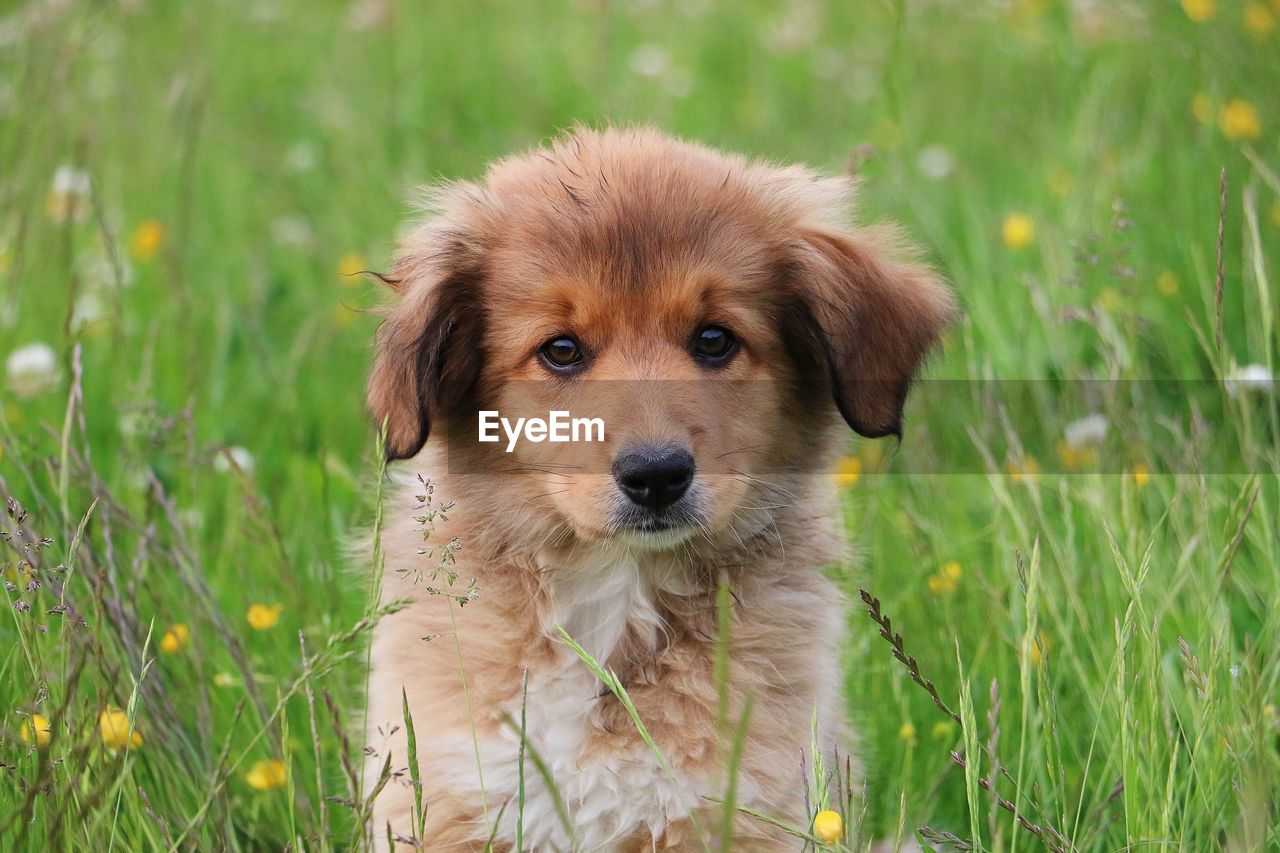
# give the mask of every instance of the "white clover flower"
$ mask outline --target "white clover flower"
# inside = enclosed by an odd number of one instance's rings
[[[228,473],[235,469],[250,474],[255,468],[255,459],[249,450],[241,446],[230,446],[219,451],[213,461],[213,469],[220,473]]]
[[[59,224],[69,221],[80,222],[87,218],[89,211],[88,199],[92,180],[87,172],[63,164],[55,171],[46,200],[46,212],[52,221]]]
[[[942,145],[934,144],[921,149],[917,156],[917,165],[922,174],[935,180],[942,180],[950,174],[954,166],[954,162],[951,152]]]
[[[1089,445],[1099,444],[1105,439],[1109,425],[1105,416],[1095,413],[1067,424],[1064,430],[1064,440],[1068,447],[1076,450]]]
[[[91,179],[87,172],[65,165],[57,167],[52,182],[51,191],[56,192],[70,193],[80,195],[87,195],[90,189]]]
[[[650,78],[658,78],[664,76],[671,67],[671,61],[669,53],[663,46],[653,43],[647,43],[639,46],[632,51],[628,59],[628,64],[632,71],[640,76]]]
[[[1272,373],[1264,364],[1251,364],[1241,367],[1236,367],[1224,381],[1225,388],[1232,397],[1238,396],[1242,393],[1251,393],[1262,394],[1270,391],[1274,388],[1275,379]]]
[[[51,347],[43,343],[32,343],[19,348],[11,352],[6,362],[6,373],[9,386],[18,396],[26,398],[33,397],[55,386],[58,380],[58,371],[56,354]]]
[[[107,318],[108,314],[107,306],[97,291],[89,291],[79,295],[74,304],[70,323],[73,330],[78,331],[101,322]]]

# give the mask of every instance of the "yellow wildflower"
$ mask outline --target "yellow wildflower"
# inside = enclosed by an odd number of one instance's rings
[[[1277,709],[1276,705],[1272,703],[1268,703],[1263,708],[1263,716],[1267,719],[1273,721],[1277,718]]]
[[[899,730],[899,737],[905,741],[912,745],[916,745],[916,727],[910,722],[904,722]]]
[[[1145,487],[1149,482],[1151,476],[1148,467],[1142,463],[1136,463],[1131,470],[1131,475],[1136,486],[1140,488]]]
[[[256,790],[265,791],[281,787],[286,784],[287,778],[286,769],[284,763],[277,759],[257,761],[245,776],[246,782]]]
[[[368,269],[365,258],[361,254],[354,252],[349,252],[341,256],[338,262],[337,269],[344,283],[349,286],[355,286],[361,282],[360,273]]]
[[[129,718],[127,713],[119,708],[108,707],[100,714],[99,723],[102,738],[104,743],[109,749],[116,750],[127,748],[136,749],[142,745],[143,739],[139,731],[135,727],[131,732]]]
[[[1026,456],[1019,460],[1010,462],[1007,467],[1007,471],[1010,477],[1016,482],[1020,482],[1033,480],[1040,472],[1040,468],[1037,460],[1031,456]]]
[[[1005,244],[1010,250],[1019,251],[1030,245],[1034,237],[1034,226],[1030,217],[1022,213],[1013,213],[1005,217],[1002,226],[1002,236]]]
[[[944,720],[934,724],[931,731],[932,737],[937,740],[946,740],[953,736],[955,725],[953,721],[949,720]]]
[[[942,569],[942,575],[953,581],[958,582],[961,578],[963,573],[961,565],[956,560],[946,562]]]
[[[133,234],[130,243],[131,253],[137,261],[147,261],[156,255],[163,244],[165,233],[164,225],[160,221],[153,219],[148,219],[140,224]]]
[[[229,673],[223,672],[215,673],[213,680],[214,685],[221,688],[226,688],[234,686],[235,680],[233,676]]]
[[[1275,14],[1264,4],[1260,2],[1251,2],[1245,5],[1244,16],[1244,22],[1247,29],[1256,36],[1264,38],[1274,30],[1277,22]]]
[[[22,724],[20,728],[20,737],[25,742],[30,743],[34,740],[37,747],[42,748],[48,745],[51,740],[51,727],[48,719],[37,713],[33,713],[29,721]]]
[[[937,595],[953,592],[958,588],[958,584],[956,580],[951,578],[944,574],[940,573],[928,577],[928,585],[931,592]]]
[[[1074,446],[1065,441],[1059,441],[1056,446],[1056,452],[1064,470],[1072,472],[1080,471],[1094,466],[1097,461],[1097,453],[1094,447],[1088,445]]]
[[[1237,140],[1257,140],[1261,135],[1261,126],[1258,114],[1254,106],[1250,103],[1242,99],[1234,99],[1226,104],[1222,109],[1219,115],[1219,122],[1222,132],[1228,139]]]
[[[248,610],[246,616],[249,623],[256,630],[268,630],[276,625],[283,608],[282,604],[267,605],[259,604],[252,604]]]
[[[176,654],[184,648],[189,639],[189,630],[186,624],[175,624],[170,627],[163,636],[160,642],[160,650],[167,654]]]
[[[816,815],[814,821],[814,833],[822,841],[827,844],[833,844],[839,841],[843,835],[843,822],[840,814],[831,810],[823,810]]]
[[[1182,0],[1181,4],[1184,11],[1191,20],[1198,23],[1203,23],[1213,18],[1216,14],[1216,4],[1215,0]]]
[[[1201,92],[1196,94],[1192,101],[1191,109],[1193,115],[1198,122],[1204,125],[1208,125],[1212,124],[1214,116],[1214,105],[1212,99],[1205,93]]]
[[[1177,278],[1170,270],[1165,270],[1158,274],[1156,281],[1157,290],[1163,295],[1167,297],[1175,295],[1178,291],[1179,287],[1179,283]]]
[[[862,473],[862,461],[857,457],[843,457],[837,464],[835,476],[837,487],[842,489],[851,487],[857,483]]]

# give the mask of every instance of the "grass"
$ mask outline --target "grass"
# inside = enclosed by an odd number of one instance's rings
[[[1222,394],[1219,380],[1250,363],[1276,371],[1276,264],[1280,257],[1280,30],[1259,35],[1243,23],[1266,3],[1217,2],[1213,19],[1196,23],[1176,4],[1075,4],[1030,0],[1002,4],[564,3],[157,3],[6,3],[0,15],[0,357],[35,341],[54,348],[59,378],[45,387],[0,390],[0,494],[19,503],[0,522],[9,616],[0,621],[0,846],[10,849],[353,847],[363,836],[357,730],[370,608],[368,558],[352,559],[344,544],[383,509],[372,432],[360,408],[377,288],[339,270],[384,269],[413,184],[476,173],[493,157],[530,146],[574,122],[646,121],[714,145],[841,171],[853,158],[864,181],[861,216],[900,220],[954,281],[966,312],[913,404],[902,450],[852,443],[862,476],[845,488],[843,508],[858,562],[830,568],[852,601],[845,658],[829,664],[865,737],[866,803],[840,791],[849,839],[890,838],[922,827],[936,845],[1014,851],[1049,844],[1101,851],[1136,845],[1247,850],[1280,847],[1280,490],[1276,394]],[[938,709],[859,605],[859,586],[877,597],[905,651],[963,725]],[[1055,446],[1066,423],[1094,411],[1109,417],[1106,442],[1082,452]],[[97,721],[106,705],[126,709],[142,745],[107,751]],[[281,760],[286,784],[259,791],[245,780],[255,763]],[[36,750],[19,736],[33,712],[50,720],[51,743]],[[1032,226],[1021,249],[1005,244],[1001,224],[1018,213]],[[277,624],[257,631],[245,617],[250,604],[281,605]],[[1002,408],[986,397],[991,378],[1019,381]],[[92,176],[87,198],[70,175],[50,198],[61,165]],[[191,633],[177,654],[161,650],[175,623]]]

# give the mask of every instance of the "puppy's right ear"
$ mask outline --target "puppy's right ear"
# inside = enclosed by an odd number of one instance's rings
[[[399,295],[399,301],[389,311],[376,336],[376,355],[368,385],[367,402],[378,426],[386,425],[385,451],[388,461],[413,457],[427,440],[432,420],[469,391],[476,381],[482,361],[484,310],[480,292],[483,255],[479,238],[442,219],[423,226],[404,240],[391,273],[383,278]]]

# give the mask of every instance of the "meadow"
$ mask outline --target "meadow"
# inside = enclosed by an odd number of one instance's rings
[[[573,123],[643,122],[720,147],[862,176],[859,219],[899,221],[954,283],[964,313],[911,405],[902,447],[854,439],[837,473],[855,561],[828,568],[849,596],[848,649],[829,666],[863,735],[866,788],[813,783],[815,801],[843,814],[845,848],[917,837],[940,849],[1280,849],[1280,409],[1275,382],[1280,251],[1280,1],[867,2],[428,2],[31,0],[0,4],[0,491],[0,556],[7,616],[0,618],[0,849],[358,849],[369,832],[359,736],[373,559],[346,546],[388,508],[362,392],[381,289],[358,271],[385,269],[416,184],[480,174],[487,160],[534,145]],[[991,402],[990,388],[1011,381],[1016,401]]]

